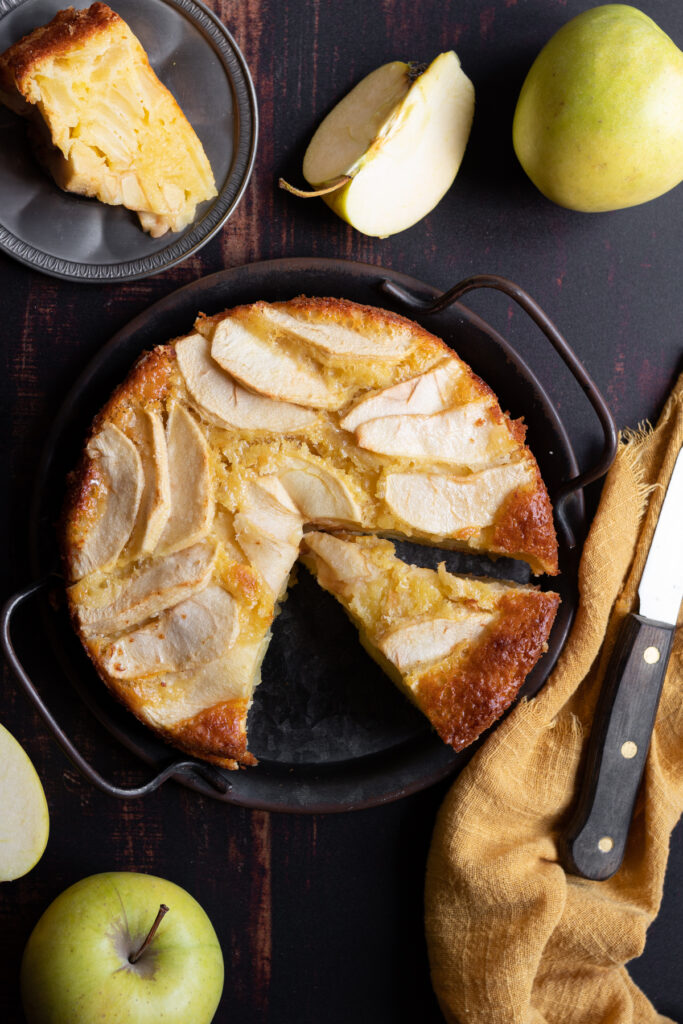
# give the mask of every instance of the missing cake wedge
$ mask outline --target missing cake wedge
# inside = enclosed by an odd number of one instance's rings
[[[323,588],[337,599],[359,630],[360,640],[369,654],[428,719],[443,741],[458,751],[469,745],[502,715],[516,697],[527,675],[544,652],[560,600],[558,594],[519,584],[448,573],[443,562],[436,570],[410,565],[397,558],[392,542],[369,536],[314,532],[304,534],[301,558]]]
[[[153,71],[144,48],[123,19],[105,4],[98,2],[83,10],[67,9],[59,12],[49,24],[35,29],[0,55],[0,100],[17,113],[31,120],[35,153],[62,190],[93,197],[108,205],[122,205],[137,213],[142,228],[154,237],[182,230],[195,219],[198,204],[217,195],[212,168],[197,135],[174,98]]]

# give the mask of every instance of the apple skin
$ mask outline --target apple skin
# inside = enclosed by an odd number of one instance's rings
[[[531,68],[520,93],[513,121],[513,147],[526,173],[545,196],[563,207],[588,212],[615,210],[640,204],[662,195],[683,180],[683,53],[651,19],[633,6],[610,4],[583,12],[560,29],[543,48]]]
[[[159,877],[131,872],[113,872],[86,877],[63,892],[44,912],[28,940],[21,966],[22,1000],[28,1024],[154,1024],[210,1024],[222,994],[224,971],[222,953],[212,924],[200,905],[182,888]],[[128,956],[138,950],[147,935],[163,902],[170,908],[150,944],[135,965],[128,962]]]
[[[47,844],[49,833],[49,812],[43,788],[36,770],[24,749],[6,728],[0,725],[0,806],[2,810],[0,817],[0,881],[10,881],[25,875],[40,860]]]

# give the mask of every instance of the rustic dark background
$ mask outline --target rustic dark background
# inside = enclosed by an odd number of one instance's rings
[[[473,272],[500,272],[527,288],[561,327],[605,394],[620,427],[656,417],[681,364],[683,299],[681,285],[681,188],[645,206],[611,214],[581,215],[555,207],[534,190],[514,159],[509,133],[516,96],[533,57],[557,27],[592,4],[575,0],[209,0],[239,43],[251,68],[259,100],[261,127],[255,172],[241,205],[220,235],[185,264],[159,276],[126,285],[93,287],[56,281],[0,256],[1,394],[4,566],[3,594],[27,580],[26,513],[38,455],[66,389],[107,339],[150,303],[206,273],[260,259],[284,256],[333,256],[393,267],[444,288]],[[216,1019],[219,1024],[296,1024],[442,1020],[430,988],[421,914],[424,865],[434,818],[445,784],[382,809],[330,816],[290,816],[228,807],[171,784],[143,801],[115,802],[76,776],[4,668],[1,719],[27,748],[45,785],[51,816],[51,837],[43,860],[26,878],[0,888],[0,1018],[20,1022],[17,975],[23,945],[40,913],[61,890],[87,873],[125,868],[160,874],[189,889],[205,907],[217,928],[227,963],[225,992]],[[474,129],[457,183],[433,214],[412,229],[387,240],[366,239],[335,218],[321,202],[301,203],[274,188],[278,174],[297,179],[304,147],[318,119],[361,77],[388,59],[428,60],[446,48],[455,48],[478,93]],[[529,360],[557,404],[584,464],[598,448],[600,432],[580,393],[534,329],[501,296],[479,293],[470,305],[503,331]],[[680,827],[674,839],[663,904],[643,956],[630,967],[661,1013],[683,1018],[680,922],[683,905],[683,838]],[[142,779],[145,772],[71,698],[58,710],[92,761],[126,785]],[[638,5],[683,46],[683,3],[643,0]]]

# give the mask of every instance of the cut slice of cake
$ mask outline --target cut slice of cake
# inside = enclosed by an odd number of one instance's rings
[[[560,599],[557,594],[518,584],[449,573],[442,562],[437,571],[408,564],[397,558],[392,542],[371,537],[313,532],[304,535],[301,558],[323,587],[337,598],[358,628],[363,646],[414,704],[425,714],[441,738],[458,751],[470,744],[510,706],[526,677],[544,652]]]
[[[97,2],[86,10],[67,9],[59,12],[50,23],[31,32],[0,56],[0,99],[14,111],[33,120],[37,130],[37,154],[62,189],[136,211],[143,229],[155,237],[182,229],[194,220],[197,204],[217,194],[211,167],[198,138],[176,101],[152,70],[145,50],[123,19],[105,4]]]

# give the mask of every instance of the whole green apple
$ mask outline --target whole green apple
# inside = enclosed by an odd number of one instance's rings
[[[212,924],[200,905],[182,888],[159,877],[129,872],[97,874],[81,880],[59,895],[39,919],[28,941],[21,965],[22,1000],[28,1024],[157,1024],[210,1024],[222,994],[224,971],[222,953]],[[145,942],[158,916],[162,918],[146,946]]]
[[[618,209],[646,202],[672,189],[683,179],[683,53],[651,19],[633,6],[610,4],[586,11],[570,21],[554,35],[536,58],[521,89],[513,121],[513,146],[523,168],[543,194],[560,205],[579,211],[595,212]]]

